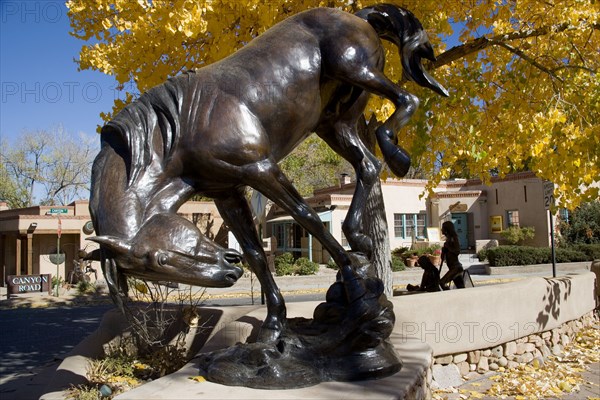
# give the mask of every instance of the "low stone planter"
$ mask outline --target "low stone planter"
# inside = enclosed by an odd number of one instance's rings
[[[434,358],[434,365],[455,365],[461,377],[474,378],[473,374],[484,374],[490,371],[497,371],[500,367],[509,368],[515,368],[520,365],[529,364],[538,359],[541,365],[549,355],[561,356],[564,346],[572,342],[579,331],[598,323],[593,311],[576,320],[572,320],[554,329],[533,334],[495,346],[472,351],[441,355]]]

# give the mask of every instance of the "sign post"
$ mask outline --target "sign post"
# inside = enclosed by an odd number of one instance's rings
[[[554,184],[549,181],[543,181],[544,201],[544,206],[546,210],[548,210],[550,226],[551,244],[552,269],[553,277],[556,277],[556,268],[555,245],[554,223],[553,218],[552,209],[554,206],[555,201],[554,194]]]
[[[62,225],[60,217],[61,214],[66,214],[68,210],[65,208],[51,208],[49,212],[50,214],[58,216],[57,235],[57,247],[56,256],[57,260],[56,267],[57,268],[56,275],[56,283],[55,296],[58,297],[59,295],[59,290],[60,278],[59,274],[60,256],[60,240],[62,232]]]

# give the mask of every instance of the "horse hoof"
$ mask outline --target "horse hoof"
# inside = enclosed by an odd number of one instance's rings
[[[281,336],[284,329],[284,324],[280,321],[285,320],[285,318],[281,319],[271,317],[267,317],[267,318],[263,323],[258,334],[257,342],[270,344],[278,341]]]
[[[268,344],[274,343],[278,341],[282,334],[282,329],[275,329],[266,327],[263,325],[260,330],[257,338],[257,342]]]

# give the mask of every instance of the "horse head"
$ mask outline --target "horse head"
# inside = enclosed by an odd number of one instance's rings
[[[88,239],[100,243],[102,250],[107,250],[119,271],[125,274],[153,281],[168,281],[206,287],[230,287],[243,275],[243,270],[235,264],[241,262],[242,255],[233,249],[225,249],[204,236],[192,222],[175,214],[155,214],[142,225],[133,238],[125,239],[113,236],[99,236]]]
[[[449,96],[449,92],[425,70],[421,59],[425,59],[435,62],[434,51],[428,36],[420,21],[409,10],[390,4],[379,4],[374,6],[362,9],[355,14],[369,22],[378,33],[380,37],[393,43],[400,49],[401,61],[405,78],[430,89],[443,96]]]

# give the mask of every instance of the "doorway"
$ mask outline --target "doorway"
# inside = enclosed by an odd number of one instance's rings
[[[465,250],[468,249],[468,232],[467,213],[452,213],[451,216],[452,223],[454,224],[456,232],[457,232],[460,244],[461,250]]]

